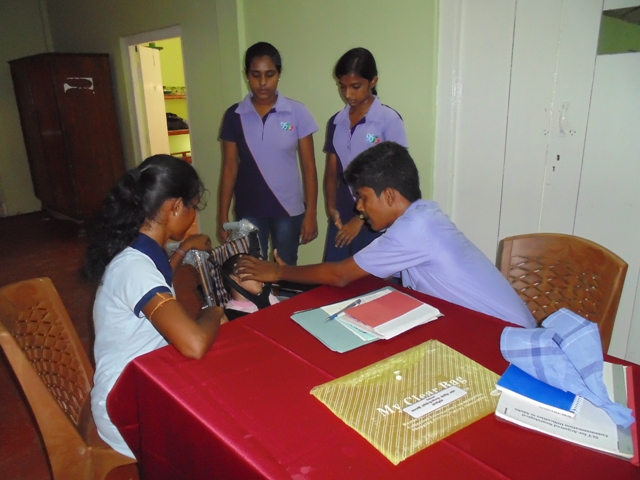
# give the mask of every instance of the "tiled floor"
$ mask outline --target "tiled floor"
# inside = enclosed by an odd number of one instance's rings
[[[73,223],[56,220],[43,213],[35,213],[0,219],[0,287],[24,279],[46,276],[51,278],[62,299],[76,328],[81,341],[88,352],[92,352],[93,336],[91,317],[94,288],[78,276],[84,253],[84,240],[79,235],[79,228]],[[4,354],[0,352],[0,478],[7,480],[47,480],[51,478],[44,447],[34,420]]]

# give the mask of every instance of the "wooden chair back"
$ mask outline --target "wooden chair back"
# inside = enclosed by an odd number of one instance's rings
[[[572,235],[545,233],[535,233],[504,238],[500,244],[498,253],[497,266],[526,304],[538,323],[542,322],[547,316],[564,307],[598,324],[604,353],[608,351],[619,302],[628,266],[626,262],[605,247],[586,239]]]
[[[36,419],[45,444],[54,480],[71,479],[138,478],[135,460],[120,454],[107,445],[98,435],[90,409],[90,391],[92,387],[93,369],[59,296],[49,278],[37,278],[19,282],[0,288],[0,344],[22,388]],[[125,465],[129,467],[116,468]]]

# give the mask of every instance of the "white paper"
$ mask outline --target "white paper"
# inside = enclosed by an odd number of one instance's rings
[[[441,408],[466,395],[467,392],[455,386],[451,386],[432,395],[409,406],[402,410],[414,418],[420,418]]]
[[[557,415],[539,406],[533,406],[528,402],[522,402],[519,395],[514,395],[509,390],[501,393],[496,412],[497,416],[524,427],[539,431],[564,440],[631,459],[633,455],[620,452],[618,444],[618,428],[605,411],[592,404],[584,398],[573,419]]]

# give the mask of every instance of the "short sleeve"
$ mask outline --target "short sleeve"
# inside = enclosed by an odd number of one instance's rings
[[[384,126],[384,137],[385,141],[392,141],[401,145],[409,149],[404,123],[401,116],[394,110],[388,107],[389,111]]]
[[[385,278],[396,274],[411,267],[428,264],[430,260],[430,251],[427,233],[415,229],[423,229],[420,225],[408,218],[400,218],[383,234],[366,247],[354,255],[354,260],[360,268],[371,274],[380,278]]]
[[[123,302],[136,316],[140,316],[142,308],[158,293],[173,293],[166,281],[164,277],[150,259],[140,256],[132,256],[129,260],[121,265],[122,271],[114,271],[114,275],[117,275],[121,280],[113,283],[114,292]]]
[[[242,131],[240,117],[235,111],[239,104],[234,104],[224,114],[220,132],[220,140],[237,143],[238,133]]]
[[[303,104],[298,102],[294,102],[296,110],[296,119],[297,125],[298,139],[303,138],[316,132],[318,129],[317,125],[313,117],[307,108]]]
[[[336,128],[335,120],[337,113],[331,117],[327,123],[326,130],[325,141],[323,151],[328,154],[335,154],[337,153],[333,144],[334,137]]]

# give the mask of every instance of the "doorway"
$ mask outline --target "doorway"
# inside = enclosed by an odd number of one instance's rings
[[[145,158],[155,154],[170,154],[192,164],[186,88],[186,80],[182,58],[181,27],[175,26],[164,29],[139,34],[123,38],[122,43],[126,65],[128,65],[128,82],[134,108],[130,109],[134,130],[135,164],[139,165]],[[197,217],[187,234],[199,233]],[[167,113],[172,113],[184,123],[167,121]]]
[[[182,59],[181,30],[178,25],[164,29],[133,35],[122,39],[125,61],[128,66],[128,85],[133,96],[132,124],[136,130],[134,138],[138,140],[135,144],[136,164],[154,153],[173,153],[180,152],[185,159],[190,160],[190,142],[188,130],[182,129],[177,135],[167,135],[166,112],[171,112],[188,121],[188,109],[186,93],[186,79]]]

